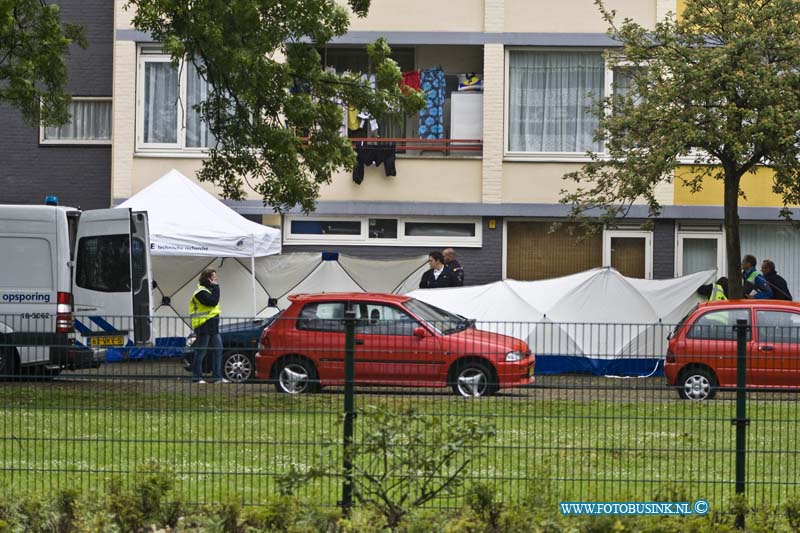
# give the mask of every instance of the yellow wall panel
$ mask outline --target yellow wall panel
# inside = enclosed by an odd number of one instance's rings
[[[703,182],[702,190],[692,193],[690,188],[683,184],[693,175],[689,166],[678,168],[675,172],[674,190],[675,200],[675,205],[724,205],[724,189],[722,181],[706,178]],[[740,198],[738,205],[752,207],[783,207],[782,197],[772,191],[772,170],[765,167],[757,168],[756,174],[746,174],[741,181],[741,188],[745,194],[745,198]]]

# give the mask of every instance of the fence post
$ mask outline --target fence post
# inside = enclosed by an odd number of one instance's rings
[[[737,378],[736,401],[736,417],[732,422],[736,427],[736,434],[735,491],[737,495],[745,493],[746,469],[746,429],[750,422],[746,413],[746,370],[747,362],[746,357],[748,325],[747,320],[738,319],[735,327],[737,336]],[[735,527],[739,529],[745,529],[745,518],[744,511],[740,510],[737,514],[735,520]]]
[[[354,362],[355,340],[355,311],[349,303],[344,313],[345,337],[345,349],[344,368],[345,372],[344,395],[344,427],[343,450],[343,469],[344,477],[343,481],[341,505],[343,514],[348,517],[353,504],[352,497],[352,459],[353,423],[356,415],[354,409]]]

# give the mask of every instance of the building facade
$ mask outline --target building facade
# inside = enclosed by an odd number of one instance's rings
[[[87,209],[108,207],[111,202],[112,58],[114,7],[105,0],[58,0],[63,21],[83,26],[89,45],[85,50],[73,45],[67,58],[68,72],[67,92],[74,95],[70,110],[73,117],[72,122],[56,129],[31,126],[23,122],[17,110],[8,106],[0,106],[0,121],[2,125],[4,141],[0,147],[0,203],[43,204],[46,196],[57,195],[61,204]]]
[[[665,209],[650,231],[640,229],[647,210],[637,205],[617,228],[581,238],[571,233],[567,206],[559,203],[562,190],[574,186],[562,177],[587,161],[586,150],[603,151],[593,139],[596,119],[584,111],[592,99],[626,87],[624,70],[615,72],[605,63],[603,51],[615,45],[606,35],[606,26],[592,1],[568,1],[554,4],[519,0],[460,0],[457,10],[448,2],[408,0],[400,11],[392,0],[374,0],[368,18],[352,20],[350,32],[320,51],[328,68],[358,70],[367,67],[365,45],[385,36],[403,70],[442,85],[429,99],[432,107],[416,117],[386,117],[374,128],[359,125],[350,135],[359,149],[385,148],[391,141],[396,151],[396,175],[390,177],[383,167],[366,166],[362,180],[342,171],[322,191],[314,214],[292,212],[279,216],[264,207],[255,195],[231,205],[243,214],[283,228],[283,251],[336,251],[357,256],[386,259],[415,256],[453,246],[466,269],[468,285],[506,278],[542,280],[608,264],[633,277],[663,279],[707,269],[726,271],[721,192],[711,183],[698,195],[682,186],[681,169],[673,182],[660,185],[655,194]],[[115,1],[112,197],[115,203],[125,200],[174,167],[190,177],[199,169],[210,136],[190,107],[204,96],[204,85],[190,67],[174,69],[156,42],[132,28],[123,0]],[[743,185],[747,195],[742,208],[742,252],[773,259],[792,286],[800,287],[800,235],[778,217],[780,200],[754,178]],[[608,3],[621,18],[629,17],[648,27],[682,6],[671,0],[615,0]],[[430,136],[429,123],[440,129]]]

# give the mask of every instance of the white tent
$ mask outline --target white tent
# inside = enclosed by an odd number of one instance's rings
[[[404,293],[418,285],[422,272],[428,268],[425,255],[399,260],[382,260],[362,259],[334,253],[302,252],[261,257],[255,260],[256,289],[252,292],[257,303],[256,317],[269,316],[289,305],[288,295],[299,293],[330,292],[369,292]],[[154,277],[158,282],[158,287],[154,293],[154,300],[160,304],[155,311],[158,335],[162,337],[184,337],[191,332],[185,320],[187,304],[196,285],[197,276],[204,268],[216,268],[220,279],[222,318],[226,321],[238,321],[251,316],[248,304],[251,298],[250,273],[242,259],[160,257],[154,263]],[[278,306],[268,304],[271,298]]]
[[[257,310],[255,265],[255,258],[281,253],[281,236],[279,230],[249,221],[225,205],[179,172],[174,169],[117,207],[141,211],[147,211],[153,260],[154,278],[160,284],[158,273],[167,272],[185,276],[188,271],[173,272],[177,268],[186,268],[196,263],[185,258],[250,258],[250,289],[253,317]],[[162,258],[178,259],[176,261],[162,261]]]
[[[714,280],[715,271],[706,271],[675,279],[661,280],[643,280],[624,277],[613,268],[599,268],[560,278],[527,282],[508,280],[481,286],[412,291],[409,295],[455,313],[477,320],[479,327],[525,340],[537,356],[537,372],[585,371],[601,374],[617,373],[637,375],[655,370],[666,351],[667,335],[671,329],[699,300],[695,289]]]

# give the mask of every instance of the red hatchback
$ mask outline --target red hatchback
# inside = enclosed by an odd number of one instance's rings
[[[717,389],[736,388],[737,342],[734,327],[738,319],[745,319],[750,326],[747,337],[746,360],[746,387],[774,389],[800,389],[800,303],[774,300],[733,300],[701,304],[682,321],[671,335],[664,368],[667,384],[677,387],[680,396],[685,399],[702,400],[713,398]]]
[[[533,384],[534,358],[525,342],[511,337],[476,329],[472,321],[406,296],[366,293],[290,295],[291,304],[274,323],[264,330],[256,360],[257,378],[274,380],[278,391],[293,394],[315,391],[324,386],[344,384],[345,329],[343,319],[345,310],[349,305],[355,312],[355,379],[358,384],[397,386],[451,387],[456,394],[464,396],[485,396],[504,388]]]

